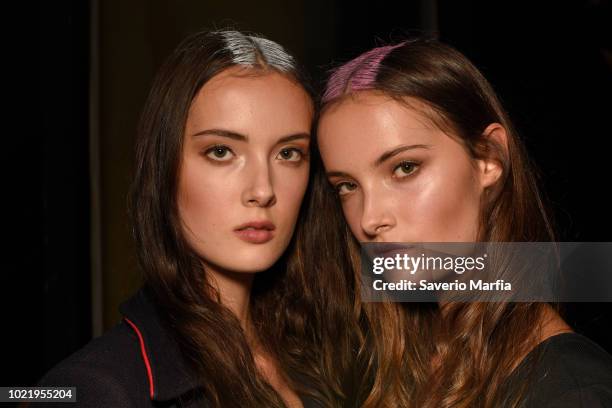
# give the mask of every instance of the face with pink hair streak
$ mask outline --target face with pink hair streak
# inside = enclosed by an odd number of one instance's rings
[[[402,47],[402,44],[377,48],[358,57],[337,69],[330,78],[323,99],[323,109],[318,126],[318,144],[329,182],[334,188],[340,199],[346,220],[354,236],[361,242],[469,242],[477,240],[481,198],[483,191],[501,176],[501,168],[496,162],[476,159],[471,156],[458,136],[438,125],[437,114],[428,103],[413,97],[398,99],[377,88],[376,83],[381,64],[395,49]],[[502,141],[505,137],[504,127],[493,122],[485,129],[485,133]]]

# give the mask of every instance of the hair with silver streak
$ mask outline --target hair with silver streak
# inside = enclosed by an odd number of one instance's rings
[[[251,35],[247,35],[237,31],[220,31],[218,32],[224,40],[226,44],[226,49],[232,56],[232,60],[235,64],[253,67],[258,67],[262,65],[271,67],[281,72],[290,72],[294,70],[296,65],[294,58],[279,44],[264,38]]]
[[[229,30],[197,32],[184,39],[167,58],[158,71],[142,111],[136,142],[135,168],[129,198],[129,209],[132,231],[145,286],[153,299],[162,325],[168,329],[181,353],[187,371],[198,387],[188,394],[190,400],[213,408],[248,407],[286,408],[287,404],[262,373],[254,358],[250,340],[233,312],[219,301],[218,289],[200,257],[186,238],[178,204],[181,167],[186,136],[185,127],[194,99],[211,79],[229,69],[240,68],[237,76],[280,74],[313,96],[309,82],[292,56],[280,45],[252,34]],[[253,336],[277,363],[290,385],[296,384],[296,392],[307,394],[326,407],[344,406],[344,380],[352,367],[351,332],[341,324],[351,307],[347,285],[336,283],[343,275],[325,266],[329,273],[321,274],[315,253],[324,253],[327,260],[335,252],[321,244],[321,239],[310,232],[311,218],[320,223],[320,214],[309,211],[311,198],[305,195],[305,204],[295,228],[294,237],[283,255],[269,272],[254,278],[250,301],[250,317],[253,324]],[[314,298],[311,293],[322,294]]]

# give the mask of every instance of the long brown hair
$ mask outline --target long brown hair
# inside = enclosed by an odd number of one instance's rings
[[[437,304],[361,303],[357,294],[355,300],[362,340],[357,362],[363,370],[357,398],[363,407],[489,407],[517,405],[526,390],[528,378],[510,393],[506,383],[519,359],[537,343],[544,303],[448,303],[442,314]],[[525,241],[554,241],[554,233],[549,215],[538,187],[534,166],[529,161],[522,143],[491,86],[475,66],[463,55],[451,47],[435,41],[418,39],[391,46],[381,47],[365,53],[337,69],[330,78],[323,101],[322,115],[326,108],[360,90],[376,89],[405,105],[411,97],[427,105],[427,114],[440,129],[457,137],[474,159],[486,157],[500,162],[504,173],[496,184],[486,190],[481,203],[478,241],[508,242]],[[507,150],[482,134],[490,123],[500,123],[507,132]],[[348,243],[354,270],[359,271],[358,243],[354,239]],[[360,274],[355,272],[355,287],[359,287]],[[350,231],[345,223],[344,232]]]
[[[156,76],[142,114],[136,146],[135,175],[130,193],[129,208],[140,267],[144,275],[145,286],[150,293],[166,327],[174,336],[183,354],[199,381],[201,395],[214,407],[285,407],[284,402],[258,371],[246,337],[237,318],[221,304],[218,294],[209,282],[201,261],[183,235],[177,205],[177,189],[185,125],[192,100],[203,85],[215,75],[236,64],[248,67],[255,74],[277,71],[310,90],[293,58],[279,45],[264,38],[235,31],[198,32],[184,40],[168,58]],[[308,190],[306,195],[294,237],[285,254],[270,270],[256,275],[251,298],[251,315],[256,336],[266,351],[275,357],[292,389],[312,396],[327,406],[340,406],[344,394],[340,371],[347,370],[348,358],[331,346],[335,344],[348,351],[349,333],[344,323],[349,290],[340,273],[327,273],[313,255],[316,249],[306,227],[319,219],[311,212],[311,201],[317,197]]]

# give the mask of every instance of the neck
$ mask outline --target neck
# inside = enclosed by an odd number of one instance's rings
[[[247,273],[224,270],[210,265],[205,265],[206,272],[210,283],[219,293],[221,304],[230,309],[239,320],[244,331],[248,334],[251,332],[250,327],[250,297],[253,280],[253,273]]]

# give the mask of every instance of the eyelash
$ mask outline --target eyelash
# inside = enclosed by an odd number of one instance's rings
[[[341,197],[347,194],[349,194],[350,191],[352,191],[356,188],[356,184],[352,182],[340,182],[334,186],[334,188],[337,194]],[[346,185],[347,186],[351,186],[351,188],[349,191],[349,192],[343,193],[341,192],[341,188]]]
[[[279,157],[282,153],[287,151],[290,152],[295,152],[299,154],[299,156],[298,160],[282,159],[280,160],[287,161],[293,163],[301,162],[302,161],[307,158],[307,156],[305,152],[301,149],[294,147],[289,147],[281,149],[281,150],[276,157]]]
[[[402,179],[407,177],[413,174],[419,169],[420,163],[406,160],[401,162],[393,168],[393,175],[397,178]],[[405,174],[402,170],[402,175],[398,176],[396,176],[396,172],[403,167],[407,165],[411,166],[411,168],[410,172],[406,173]]]
[[[211,147],[204,152],[205,156],[210,159],[217,162],[224,162],[229,161],[230,158],[226,158],[225,154],[221,157],[215,155],[215,153],[221,151],[224,153],[228,152],[234,155],[232,149],[227,146],[223,145],[216,145]],[[307,158],[307,155],[302,149],[294,147],[287,147],[289,148],[284,148],[277,154],[276,158],[279,158],[279,156],[285,152],[296,153],[300,156],[296,160],[292,159],[287,159],[281,158],[279,160],[295,163],[301,162]]]
[[[219,162],[224,162],[229,160],[224,157],[222,158],[216,157],[212,157],[211,154],[214,154],[215,151],[223,150],[225,152],[229,152],[233,155],[234,155],[233,151],[227,146],[223,145],[215,145],[206,150],[204,153],[206,157],[214,161]]]
[[[406,160],[401,162],[393,168],[393,172],[392,173],[395,178],[403,179],[415,173],[419,169],[420,163]],[[349,194],[349,192],[354,190],[357,186],[356,183],[344,181],[334,185],[334,189],[339,196],[343,196]],[[396,177],[395,172],[407,165],[412,166],[410,172],[404,174]],[[345,186],[349,187],[349,191],[344,193],[340,190]]]

